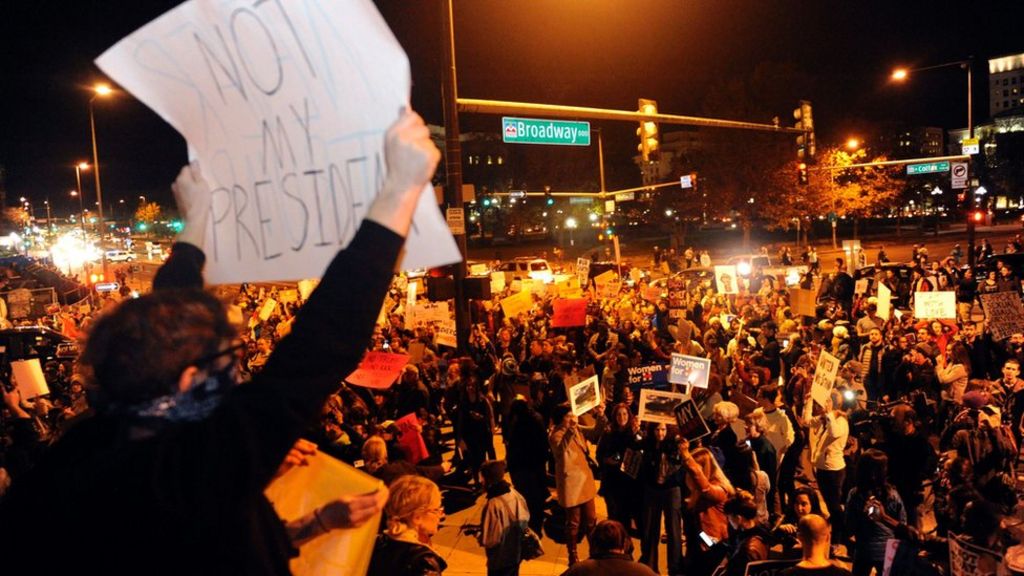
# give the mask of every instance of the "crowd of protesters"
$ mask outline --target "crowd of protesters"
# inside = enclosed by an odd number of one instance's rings
[[[848,562],[854,574],[882,573],[889,539],[905,541],[924,568],[946,572],[951,537],[1001,554],[1012,545],[1018,498],[1016,466],[1024,423],[1024,333],[997,340],[977,301],[983,293],[1021,291],[1020,280],[1007,265],[998,265],[980,281],[961,263],[959,246],[947,257],[932,261],[923,247],[915,247],[909,278],[902,278],[880,250],[876,266],[858,275],[869,280],[858,284],[842,258],[830,266],[809,250],[799,257],[806,265],[799,286],[815,293],[813,314],[795,309],[785,280],[753,269],[734,294],[719,294],[713,276],[692,272],[709,266],[705,252],[657,252],[657,268],[675,272],[683,288],[672,296],[647,273],[631,273],[611,294],[585,277],[577,295],[589,301],[583,326],[552,328],[554,300],[567,295],[558,284],[531,285],[532,309],[506,317],[502,301],[523,287],[513,281],[487,299],[471,301],[472,329],[464,355],[440,338],[438,320],[422,321],[411,311],[427,302],[408,298],[410,279],[400,275],[393,280],[365,350],[406,354],[411,358],[392,386],[380,390],[346,383],[323,397],[318,419],[301,434],[323,451],[381,478],[392,487],[370,574],[430,574],[443,572],[446,562],[429,545],[445,517],[440,486],[486,499],[477,533],[487,557],[489,574],[518,574],[528,533],[545,534],[568,545],[569,575],[658,572],[663,551],[669,574],[743,574],[751,561],[792,558],[794,574],[841,574],[834,561]],[[5,386],[0,495],[30,473],[73,422],[91,412],[79,370],[58,364],[47,371],[50,398],[23,399],[13,386]],[[230,296],[225,314],[238,328],[238,380],[283,378],[272,359],[301,319],[308,294],[290,286],[243,286]],[[645,381],[649,366],[667,366],[673,353],[710,359],[708,387],[688,389],[712,432],[689,440],[670,424],[638,420],[641,387],[681,390],[665,381]],[[94,314],[98,324],[119,322],[114,304],[87,314],[54,310],[47,321],[61,332],[87,335]],[[912,316],[916,293],[954,291],[958,318],[937,320]],[[587,414],[573,414],[565,385],[597,375],[603,401]],[[348,520],[324,521],[326,510],[287,528],[294,544]],[[822,351],[842,364],[831,389],[816,397],[813,384]],[[424,450],[410,450],[401,421],[411,414]],[[891,293],[890,305],[880,307],[877,298],[881,284]],[[580,558],[577,542],[588,538],[591,559]],[[111,398],[98,397],[100,411],[110,411]],[[780,258],[788,266],[794,259],[787,247]],[[640,539],[635,563],[632,537]],[[309,452],[301,442],[291,452]],[[608,519],[599,518],[599,498]]]

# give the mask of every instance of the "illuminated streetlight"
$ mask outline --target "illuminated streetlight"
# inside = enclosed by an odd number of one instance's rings
[[[898,68],[893,71],[891,75],[891,79],[897,81],[901,81],[905,80],[908,76],[909,72],[906,68]]]
[[[853,150],[857,150],[861,144],[860,140],[854,137],[852,137],[847,140],[846,145],[847,149],[852,151]]]
[[[85,237],[85,229],[84,225],[85,215],[85,211],[81,193],[75,190],[70,190],[70,196],[79,198],[78,199],[80,207],[79,217],[81,231],[83,236],[83,241]]]

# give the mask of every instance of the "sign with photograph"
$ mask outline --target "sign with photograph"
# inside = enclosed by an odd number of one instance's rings
[[[638,420],[643,421],[671,424],[676,424],[675,408],[689,398],[685,394],[657,390],[645,388],[640,391]]]
[[[574,415],[579,416],[589,411],[601,403],[601,396],[598,376],[594,375],[577,384],[571,385],[567,385],[567,391],[570,402],[571,410]]]
[[[716,289],[719,294],[734,294],[738,293],[737,273],[737,267],[734,265],[724,265],[720,266],[714,266],[715,273]]]

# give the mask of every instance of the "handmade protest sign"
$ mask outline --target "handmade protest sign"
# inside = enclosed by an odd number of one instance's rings
[[[618,297],[622,287],[622,282],[618,280],[613,280],[608,282],[598,285],[598,297],[604,299],[613,299]]]
[[[584,326],[586,320],[587,300],[582,298],[577,299],[557,299],[553,301],[553,312],[551,322],[551,327],[556,328],[580,326]]]
[[[827,402],[830,398],[831,393],[840,365],[839,359],[824,350],[820,352],[818,361],[815,372],[811,390],[813,400],[822,406],[828,406]]]
[[[693,441],[710,434],[710,430],[703,418],[695,402],[691,398],[687,398],[674,408],[675,422],[679,430],[679,435],[684,438]]]
[[[503,299],[500,302],[504,313],[507,318],[513,318],[522,313],[529,312],[533,307],[533,296],[529,291],[519,292]]]
[[[652,302],[656,302],[661,299],[662,291],[659,286],[647,286],[643,291],[642,295],[643,299]]]
[[[305,517],[317,509],[341,497],[365,494],[383,488],[383,482],[320,451],[309,458],[307,465],[293,467],[272,482],[265,492],[279,517],[287,521]],[[351,529],[334,529],[301,545],[298,555],[290,561],[291,572],[298,576],[328,576],[338,574],[365,574],[369,566],[379,525],[381,515],[379,513],[359,527]]]
[[[320,276],[337,251],[349,243],[389,174],[383,151],[385,132],[408,104],[411,81],[407,57],[370,0],[310,4],[275,1],[188,0],[128,36],[95,61],[100,68],[179,131],[188,142],[190,159],[197,159],[212,193],[210,199],[188,203],[210,206],[210,216],[201,246],[207,257],[205,276],[210,283],[286,280]],[[406,269],[440,266],[462,260],[428,183],[419,199],[402,266]]]
[[[451,348],[458,348],[455,318],[447,318],[443,321],[438,323],[435,329],[435,344],[439,346],[445,346]]]
[[[284,290],[279,293],[279,300],[281,304],[296,302],[299,296],[298,290],[294,289]]]
[[[676,423],[674,411],[677,406],[687,399],[686,395],[678,393],[657,390],[645,388],[640,390],[638,420],[645,421],[672,424]]]
[[[578,277],[572,276],[556,283],[555,286],[559,298],[582,298],[582,293],[581,287]]]
[[[348,383],[374,389],[386,389],[392,386],[401,373],[403,368],[409,361],[409,354],[397,354],[375,351],[370,351],[365,354],[357,369],[344,379]]]
[[[601,403],[601,396],[598,376],[594,375],[577,384],[571,385],[567,385],[567,391],[570,402],[572,413],[577,416],[584,414]]]
[[[948,538],[949,550],[949,563],[951,576],[988,576],[1003,572],[1001,568],[1002,556],[993,550],[974,545],[966,541],[963,537],[950,533]]]
[[[492,293],[498,293],[502,291],[506,286],[505,276],[503,272],[492,272],[490,276],[491,278],[491,289]]]
[[[734,265],[714,266],[715,271],[716,289],[719,294],[734,294],[738,293],[737,275],[737,267]]]
[[[867,278],[861,278],[855,282],[855,294],[863,294],[868,291],[869,279]]]
[[[259,313],[259,317],[262,321],[266,322],[273,314],[276,308],[277,304],[276,300],[272,298],[268,298],[261,307]]]
[[[685,279],[678,277],[671,277],[666,280],[667,294],[667,301],[671,318],[681,318],[685,317],[686,305],[686,296],[687,292]]]
[[[890,289],[884,283],[878,282],[877,299],[877,315],[884,320],[888,320],[891,318],[892,302],[892,294]]]
[[[49,394],[50,392],[38,358],[14,361],[10,362],[11,372],[16,388],[20,392],[22,399],[28,400],[40,396]]]
[[[422,426],[418,418],[415,413],[410,413],[395,421],[395,424],[401,433],[398,443],[405,449],[406,456],[412,464],[417,464],[430,455],[421,434]]]
[[[608,270],[594,277],[594,283],[596,288],[600,291],[604,285],[614,281],[617,279],[617,275],[613,270]]]
[[[994,339],[999,341],[1004,340],[1017,333],[1024,333],[1024,308],[1019,297],[1016,292],[1007,291],[979,295],[987,323]]]
[[[707,388],[709,380],[711,365],[710,359],[706,358],[696,357],[673,353],[671,357],[671,366],[669,376],[669,382],[675,384],[681,384],[701,388]]]
[[[933,292],[916,292],[914,295],[914,317],[920,319],[957,319],[956,308],[955,293],[951,291],[935,291]]]
[[[300,296],[303,301],[308,300],[312,292],[319,283],[319,279],[304,279],[297,282],[297,287]]]

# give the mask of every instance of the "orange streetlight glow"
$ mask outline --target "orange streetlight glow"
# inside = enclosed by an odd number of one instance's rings
[[[854,150],[858,149],[860,145],[860,141],[856,138],[851,137],[847,140],[846,145],[847,149]]]
[[[908,76],[908,70],[904,68],[899,68],[892,71],[891,77],[893,80],[900,81],[905,80]]]

